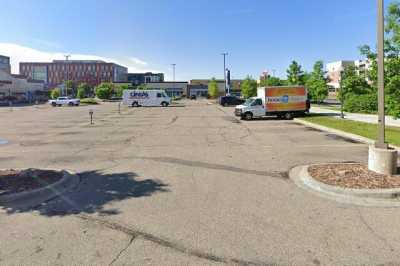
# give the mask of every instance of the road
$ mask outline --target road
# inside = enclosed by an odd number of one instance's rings
[[[0,146],[0,168],[40,167],[69,169],[79,173],[81,181],[77,189],[32,210],[2,209],[0,213],[0,265],[279,265],[353,265],[400,264],[399,254],[400,248],[400,215],[397,209],[364,208],[340,204],[317,196],[299,188],[288,179],[288,170],[297,165],[324,162],[356,161],[366,163],[368,146],[308,128],[294,122],[271,119],[239,122],[232,114],[234,108],[224,108],[201,101],[186,101],[184,107],[154,108],[123,108],[120,115],[116,104],[110,103],[94,107],[94,125],[89,125],[88,106],[55,108],[43,107],[0,108],[2,127],[0,138],[8,140],[9,144]]]
[[[350,120],[369,123],[376,124],[378,123],[378,116],[373,114],[365,114],[351,113],[345,112],[345,118]],[[340,118],[340,116],[341,112],[335,110],[317,107],[312,107],[310,110],[311,113],[324,114],[331,114],[338,118]],[[385,121],[387,126],[391,126],[400,127],[400,121],[399,119],[395,119],[391,116],[386,116],[386,121]]]

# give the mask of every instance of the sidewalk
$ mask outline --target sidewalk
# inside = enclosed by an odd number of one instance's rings
[[[371,114],[367,114],[347,113],[345,111],[345,118],[350,120],[369,123],[377,124],[378,123],[378,119],[377,115]],[[329,114],[336,115],[335,118],[340,118],[340,111],[336,111],[334,110],[317,107],[311,107],[310,112],[310,113],[325,114]],[[396,120],[392,117],[390,116],[386,116],[386,124],[387,126],[391,126],[400,127],[400,119]]]

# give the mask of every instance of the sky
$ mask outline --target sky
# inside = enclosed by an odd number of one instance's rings
[[[310,0],[168,0],[26,0],[0,0],[0,54],[10,56],[14,73],[18,73],[18,62],[52,61],[54,59],[63,59],[64,54],[71,54],[70,59],[99,59],[124,65],[132,72],[154,71],[165,73],[167,81],[172,79],[172,63],[176,63],[176,80],[187,80],[200,78],[223,77],[223,61],[222,52],[228,52],[227,67],[231,69],[232,78],[243,78],[249,75],[256,79],[264,70],[282,77],[286,77],[286,70],[291,61],[295,60],[301,64],[304,70],[310,71],[315,61],[322,60],[326,63],[332,61],[361,59],[358,49],[359,45],[368,44],[375,48],[376,30],[376,0],[338,0],[332,1]]]

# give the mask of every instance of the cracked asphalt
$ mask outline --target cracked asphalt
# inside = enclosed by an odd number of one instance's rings
[[[10,142],[0,146],[0,168],[58,168],[76,171],[81,179],[79,186],[62,196],[31,209],[2,208],[0,212],[0,265],[400,265],[400,215],[397,209],[364,208],[340,204],[301,190],[288,179],[287,172],[293,166],[312,163],[352,161],[366,163],[368,146],[308,128],[291,121],[268,119],[247,122],[237,120],[233,115],[233,108],[223,108],[203,100],[195,101],[183,101],[184,107],[154,108],[123,108],[119,115],[117,103],[107,103],[93,107],[89,106],[54,108],[48,106],[0,108],[1,125],[0,138]],[[88,110],[94,108],[94,125],[90,125]]]

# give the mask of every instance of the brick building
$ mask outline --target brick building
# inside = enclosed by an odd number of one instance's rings
[[[50,89],[62,84],[66,80],[71,80],[78,84],[85,82],[92,86],[96,86],[103,82],[126,82],[127,68],[119,65],[98,60],[55,60],[52,62],[43,62],[39,63],[33,62],[21,62],[19,66],[19,72],[23,75],[35,80],[41,80],[45,82]]]

